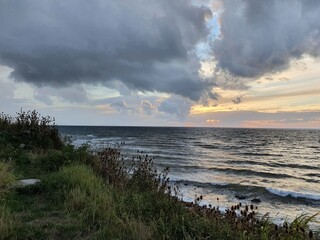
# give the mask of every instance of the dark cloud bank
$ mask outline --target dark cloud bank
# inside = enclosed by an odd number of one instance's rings
[[[40,86],[66,86],[82,82],[91,83],[101,83],[107,86],[114,86],[114,81],[119,81],[126,85],[129,89],[173,93],[197,101],[203,96],[214,97],[210,92],[215,80],[211,78],[211,83],[199,77],[200,62],[193,50],[197,43],[206,40],[209,32],[204,19],[212,14],[208,8],[193,5],[191,0],[116,0],[67,0],[0,0],[0,64],[8,66],[14,69],[12,76],[17,80],[28,82]],[[221,15],[221,36],[213,42],[213,54],[219,70],[225,71],[234,76],[252,78],[287,68],[290,60],[306,54],[316,57],[320,56],[320,0],[289,0],[277,1],[229,0],[223,1],[224,9]],[[160,108],[164,111],[171,112],[171,104],[165,101]]]
[[[319,57],[320,53],[320,0],[271,0],[264,1],[246,0],[228,0],[223,2],[224,10],[221,16],[221,38],[214,41],[214,56],[219,68],[228,70],[232,75],[243,77],[252,78],[261,76],[265,74],[283,70],[287,68],[291,59],[299,59],[305,54],[315,57]]]
[[[0,63],[9,66],[14,69],[12,76],[16,79],[32,83],[41,86],[45,85],[60,86],[82,82],[94,83],[98,82],[108,85],[108,82],[117,80],[122,82],[130,88],[145,91],[155,91],[173,93],[195,100],[199,99],[207,85],[198,77],[199,61],[191,51],[197,42],[205,40],[208,32],[204,19],[212,14],[208,8],[193,6],[189,0],[119,0],[115,1],[107,0],[47,0],[29,0],[25,1],[15,0],[0,0]]]

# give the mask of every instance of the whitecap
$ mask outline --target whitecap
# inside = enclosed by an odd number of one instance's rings
[[[283,197],[291,197],[289,196],[296,198],[302,198],[314,200],[320,200],[320,194],[314,193],[308,193],[298,192],[287,190],[278,189],[272,188],[266,188],[267,191],[275,195],[277,195]]]

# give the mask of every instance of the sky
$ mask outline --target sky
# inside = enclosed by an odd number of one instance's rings
[[[53,116],[59,125],[151,126],[216,127],[282,128],[320,128],[320,0],[268,0],[264,1],[240,0],[86,0],[0,0],[0,111],[13,115],[21,110],[37,110],[40,114]]]

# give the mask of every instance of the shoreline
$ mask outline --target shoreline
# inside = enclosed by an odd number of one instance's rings
[[[259,194],[252,195],[246,196],[247,200],[243,201],[236,200],[234,196],[238,193],[220,195],[220,199],[226,198],[224,207],[226,210],[230,206],[238,202],[245,204],[252,204],[249,198],[260,198],[259,193],[261,195],[269,194],[266,200],[265,195],[262,200],[260,217],[263,217],[265,213],[270,213],[270,220],[274,223],[280,225],[287,221],[293,221],[298,216],[306,213],[310,215],[316,212],[317,205],[313,205],[313,210],[306,211],[301,208],[303,206],[308,206],[310,209],[310,201],[314,200],[319,202],[320,195],[316,193],[315,194],[309,193],[295,192],[291,190],[286,190],[267,187],[261,187],[253,186],[258,189]],[[171,177],[171,181],[174,182],[178,181],[188,185],[191,187],[199,189],[205,188],[214,188],[218,187],[220,190],[230,183],[209,183],[197,182],[197,185],[193,185],[193,181],[179,181],[179,179]],[[106,146],[120,146],[119,150],[121,150],[122,145],[120,144],[107,142]],[[207,194],[205,189],[197,194],[200,195],[215,195],[218,193],[211,193]],[[189,194],[187,199],[190,203],[196,194]],[[216,204],[213,197],[206,203],[212,205]],[[317,224],[311,224],[313,230],[319,231]],[[240,188],[247,188],[251,185],[239,185]],[[142,151],[136,150],[142,153],[147,153],[148,149],[147,148]],[[125,142],[127,149],[132,149],[127,142]],[[278,208],[273,206],[273,202],[277,202]],[[122,144],[123,139],[119,136],[119,140]],[[99,147],[95,147],[95,151],[99,151]],[[242,194],[247,195],[246,191],[241,193]],[[93,135],[89,135],[89,137],[97,137]],[[130,159],[127,152],[126,154],[127,158]],[[288,206],[288,201],[292,203]],[[296,210],[297,206],[299,206],[299,210]],[[320,221],[320,216],[318,216],[318,221]],[[133,149],[139,149],[137,146]],[[185,188],[185,186],[181,186],[181,188]],[[286,210],[289,207],[290,211]],[[163,162],[161,165],[165,165]]]

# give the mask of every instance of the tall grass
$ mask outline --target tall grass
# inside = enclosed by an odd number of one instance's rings
[[[13,229],[13,226],[14,222],[13,217],[10,211],[6,206],[1,203],[0,204],[0,239],[8,239]]]
[[[9,190],[12,186],[15,180],[15,177],[11,170],[11,167],[9,163],[7,163],[0,161],[0,199],[6,195],[4,194],[7,194]]]
[[[5,239],[8,237],[12,230],[13,226],[13,219],[12,214],[11,214],[9,209],[5,206],[5,202],[4,199],[9,192],[15,180],[15,177],[11,170],[11,166],[7,163],[0,161],[0,239]]]
[[[131,236],[134,239],[143,239],[151,234],[150,230],[143,222],[138,219],[131,218],[127,215],[119,212],[118,203],[115,198],[116,193],[112,187],[105,184],[104,180],[93,172],[93,170],[84,165],[74,165],[62,168],[61,170],[49,176],[45,182],[46,187],[49,192],[54,192],[60,196],[56,201],[61,201],[63,198],[63,203],[67,213],[79,219],[83,227],[82,234],[89,232],[95,236],[107,236],[110,238],[123,239],[127,236]]]

